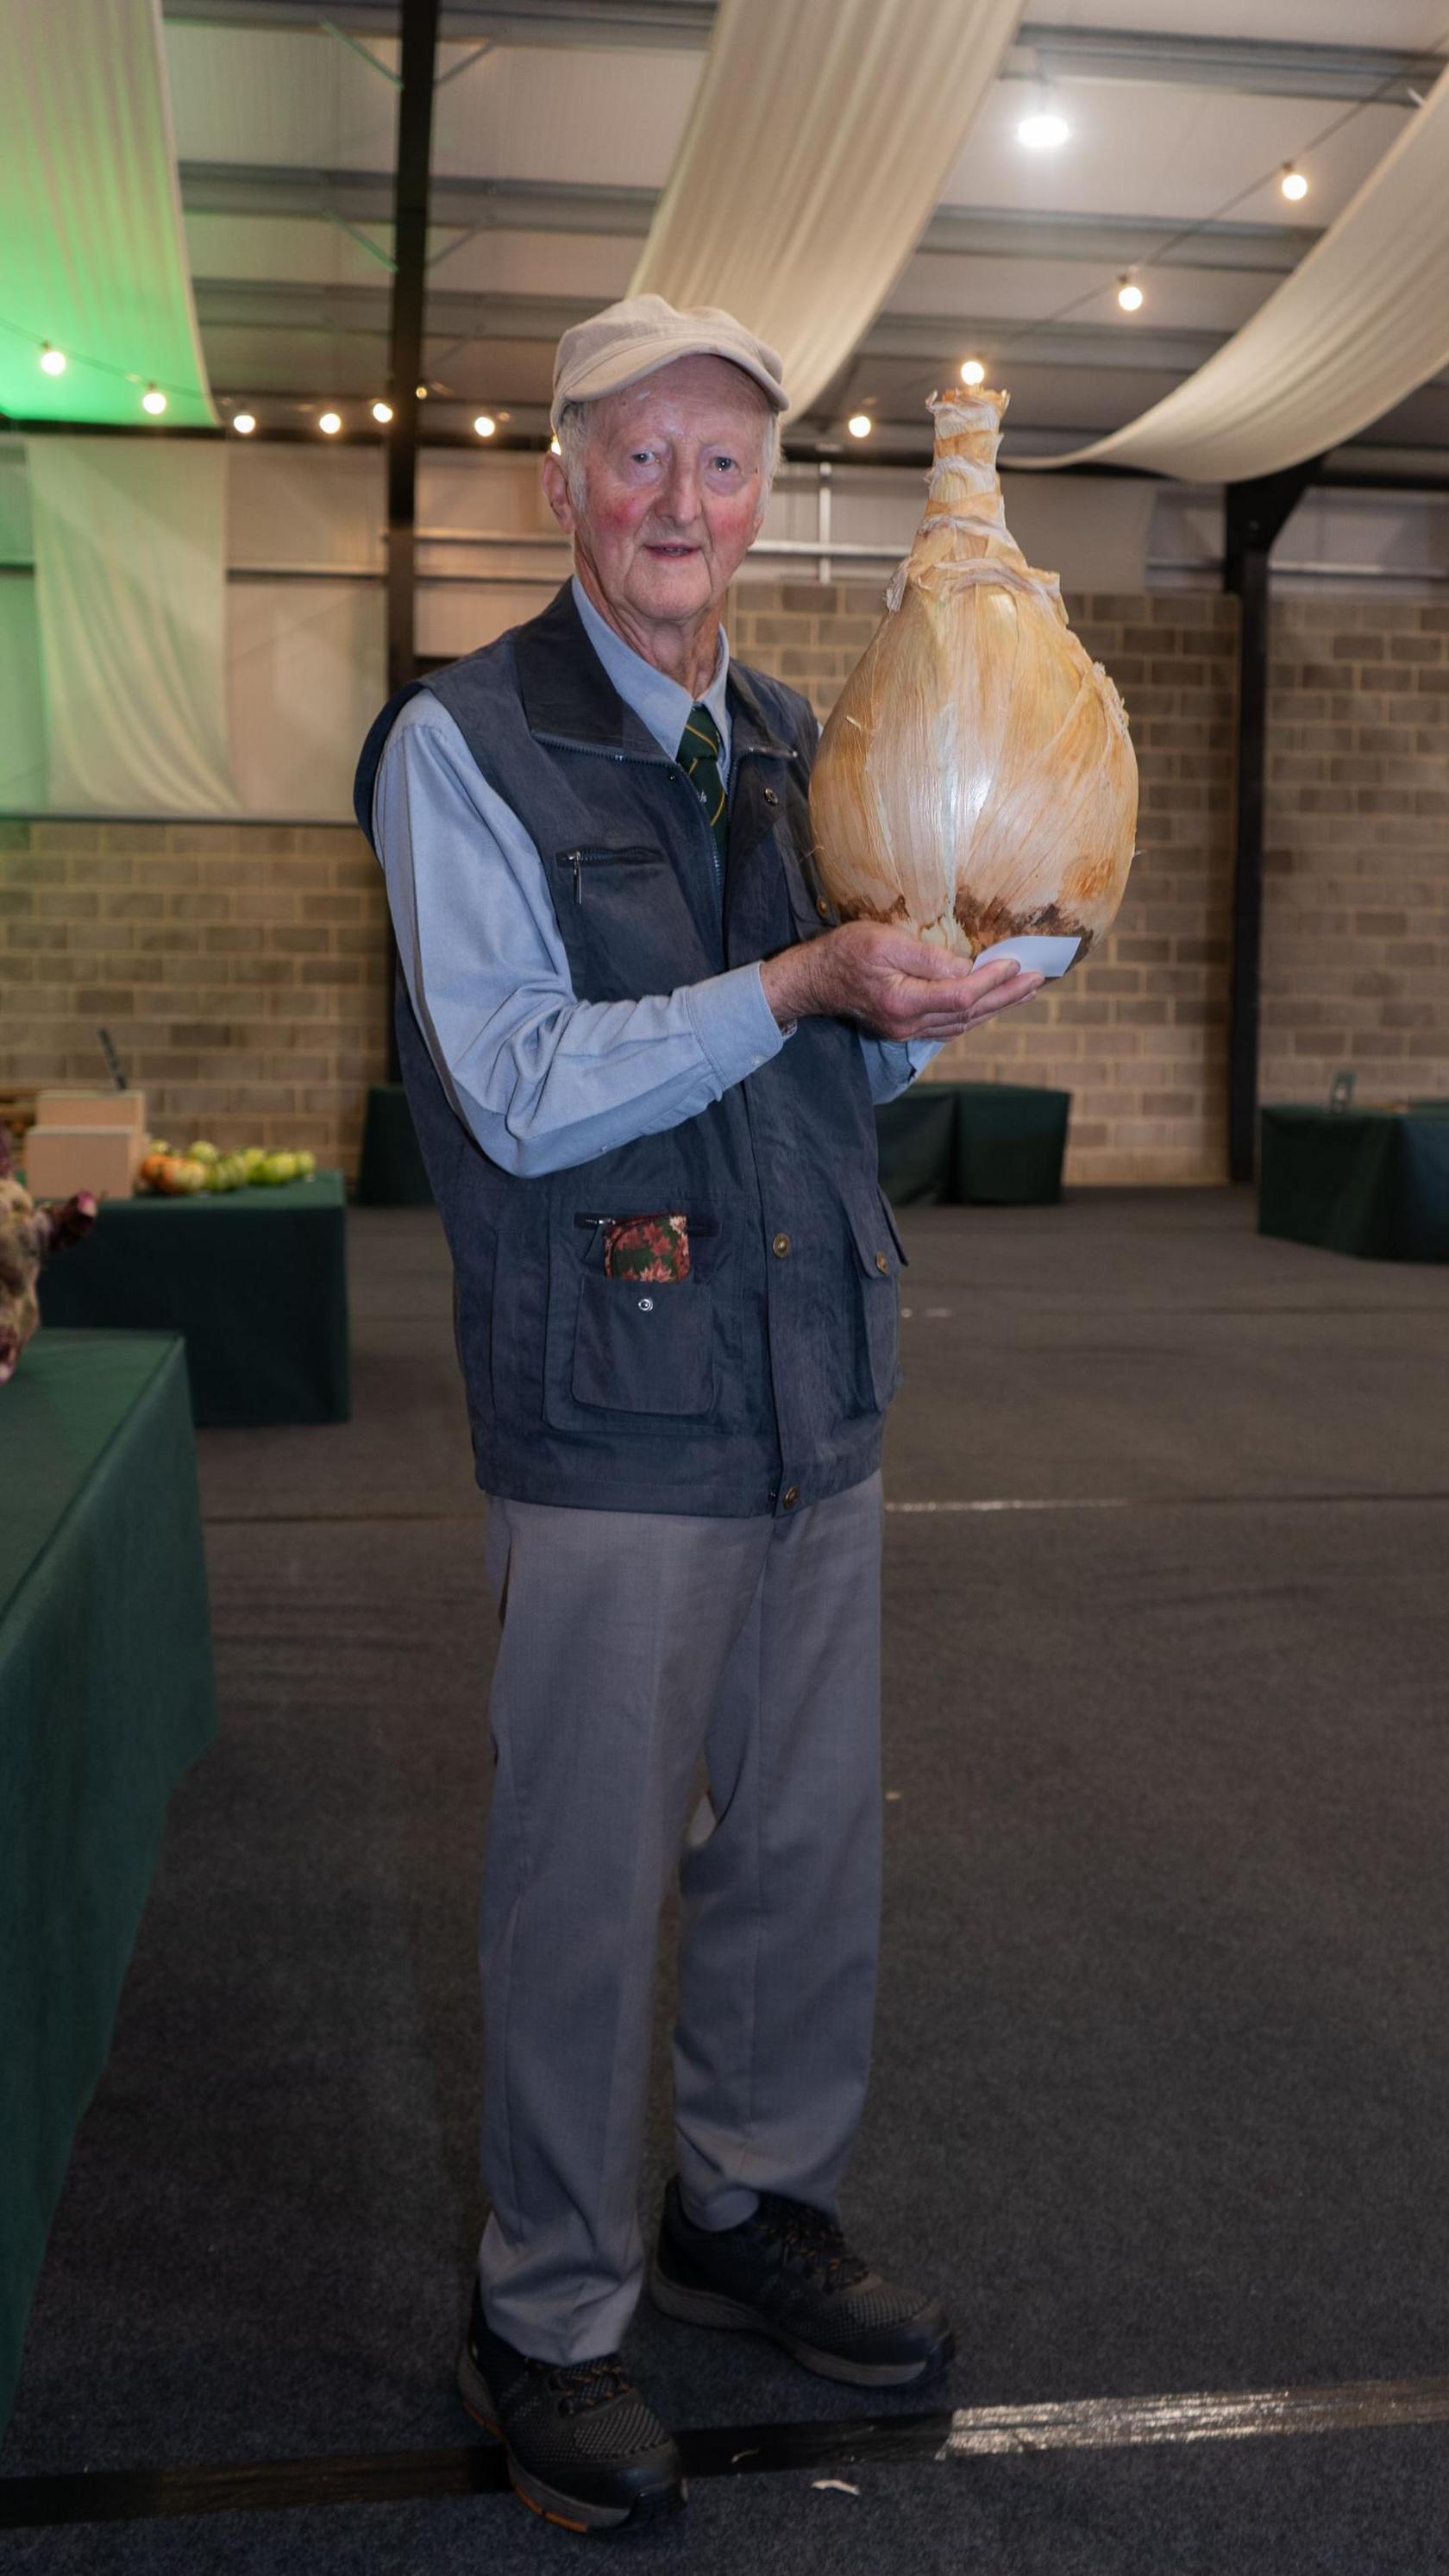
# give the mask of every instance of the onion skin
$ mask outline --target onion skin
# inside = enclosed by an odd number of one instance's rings
[[[811,781],[812,829],[822,886],[842,917],[890,923],[967,957],[1011,935],[1078,936],[1078,960],[1111,925],[1127,882],[1136,829],[1137,774],[1124,711],[1114,684],[1070,631],[1056,576],[1030,568],[1006,528],[995,460],[1007,395],[984,390],[932,404],[936,436],[927,508],[912,549],[887,592],[887,611],[823,730]]]

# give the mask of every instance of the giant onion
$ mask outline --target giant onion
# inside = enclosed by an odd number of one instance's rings
[[[908,926],[926,940],[973,958],[1003,940],[1060,939],[1057,966],[1083,955],[1116,915],[1132,858],[1137,798],[1136,767],[1120,696],[1101,665],[1092,662],[1068,625],[1057,576],[1030,568],[1006,527],[996,458],[1006,394],[982,390],[968,397],[932,401],[936,442],[926,510],[910,554],[890,584],[885,615],[825,725],[810,785],[812,824],[823,887],[842,916]]]

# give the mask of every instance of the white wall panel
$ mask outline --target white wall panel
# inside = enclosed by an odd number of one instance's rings
[[[228,704],[233,770],[245,810],[257,814],[340,820],[350,813],[353,772],[365,733],[385,696],[385,624],[382,586],[357,582],[271,582],[248,580],[230,584],[228,607]]]

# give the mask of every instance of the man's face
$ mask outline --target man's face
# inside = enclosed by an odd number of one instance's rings
[[[761,460],[768,417],[748,378],[725,360],[703,355],[676,360],[622,393],[600,399],[592,409],[584,461],[587,489],[579,509],[571,502],[559,460],[545,459],[544,488],[557,519],[574,537],[582,571],[586,567],[608,606],[624,625],[689,625],[722,598],[759,526],[766,494]]]

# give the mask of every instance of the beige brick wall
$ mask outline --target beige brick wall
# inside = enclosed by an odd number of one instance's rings
[[[1073,626],[1118,682],[1126,704],[1142,777],[1138,853],[1122,912],[1098,955],[1035,1004],[955,1043],[936,1062],[937,1077],[1053,1085],[1074,1094],[1066,1177],[1076,1183],[1216,1182],[1226,1177],[1225,1070],[1231,874],[1236,602],[1209,594],[1098,596],[1070,602]],[[742,585],[733,604],[731,635],[742,657],[801,688],[823,716],[880,617],[881,584],[853,582]]]
[[[383,1074],[385,1058],[385,961],[381,875],[361,836],[351,827],[50,822],[0,822],[0,1087],[105,1080],[94,1029],[109,1026],[132,1083],[145,1087],[152,1129],[175,1143],[206,1133],[220,1145],[297,1143],[312,1147],[321,1163],[355,1171],[367,1083]]]
[[[1261,1086],[1264,1100],[1322,1100],[1335,1069],[1355,1068],[1358,1098],[1371,1101],[1449,1095],[1449,606],[1333,598],[1275,601],[1270,687]]]
[[[108,1023],[162,1134],[211,1134],[219,1144],[301,1142],[355,1174],[366,1088],[385,1063],[384,912],[380,872],[352,827],[0,821],[0,1088],[101,1078],[94,1026]],[[1321,1098],[1336,1067],[1352,1064],[1369,1099],[1449,1093],[1449,607],[1334,598],[1274,602],[1262,1073],[1264,1098]],[[1215,595],[1090,596],[1071,604],[1076,631],[1119,681],[1128,709],[1143,782],[1138,856],[1122,913],[1100,956],[1030,1008],[957,1043],[938,1063],[941,1076],[1054,1084],[1074,1094],[1068,1175],[1075,1182],[1216,1182],[1225,1176],[1225,1065],[1231,872],[1236,604]],[[826,713],[880,614],[880,583],[742,583],[731,602],[731,635],[741,657],[792,681]]]

